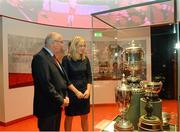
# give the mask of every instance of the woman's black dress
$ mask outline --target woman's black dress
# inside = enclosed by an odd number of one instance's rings
[[[75,61],[70,58],[69,56],[65,56],[62,61],[62,64],[68,76],[70,81],[77,89],[83,93],[85,92],[87,88],[87,84],[90,83],[91,85],[92,81],[92,76],[90,64],[89,60],[87,57],[83,60],[79,60]],[[67,107],[65,107],[65,114],[69,116],[73,116],[86,114],[90,112],[90,98],[86,99],[78,99],[74,92],[68,89],[68,94],[70,101],[69,106]]]

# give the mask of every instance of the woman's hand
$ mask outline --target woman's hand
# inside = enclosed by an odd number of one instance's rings
[[[90,91],[88,90],[86,90],[83,95],[84,97],[82,98],[87,99],[88,99],[90,95]]]
[[[83,96],[82,92],[78,91],[75,93],[78,99],[80,99],[84,98],[84,94]]]

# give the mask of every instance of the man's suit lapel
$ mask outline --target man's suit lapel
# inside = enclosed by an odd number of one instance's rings
[[[64,77],[64,73],[60,70],[60,68],[57,63],[59,62],[56,62],[54,58],[43,48],[42,51],[44,52],[45,56],[50,62],[54,64],[59,71],[62,76]]]
[[[58,68],[58,64],[57,64],[52,56],[51,56],[43,47],[42,52],[44,52],[45,56],[49,61],[55,65],[56,65],[57,69]]]
[[[68,77],[63,66],[62,67],[62,63],[61,65],[62,69],[64,74],[63,74],[66,80],[68,80]]]

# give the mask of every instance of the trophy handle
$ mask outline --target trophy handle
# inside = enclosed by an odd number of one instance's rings
[[[125,50],[124,49],[121,53],[121,60],[123,64],[124,61],[124,54]]]
[[[121,53],[121,55],[123,55],[125,51],[124,49]]]
[[[160,83],[160,89],[161,89],[163,85],[162,81],[158,82]]]

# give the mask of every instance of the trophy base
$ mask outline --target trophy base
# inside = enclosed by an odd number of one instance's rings
[[[163,131],[169,131],[170,129],[170,125],[168,124],[163,124]]]
[[[162,131],[162,124],[159,118],[155,116],[152,116],[148,118],[148,117],[145,116],[147,115],[144,115],[140,117],[138,126],[140,131]]]
[[[133,125],[128,121],[120,120],[121,121],[117,121],[114,125],[114,131],[118,132],[127,131],[133,131],[134,129]]]

